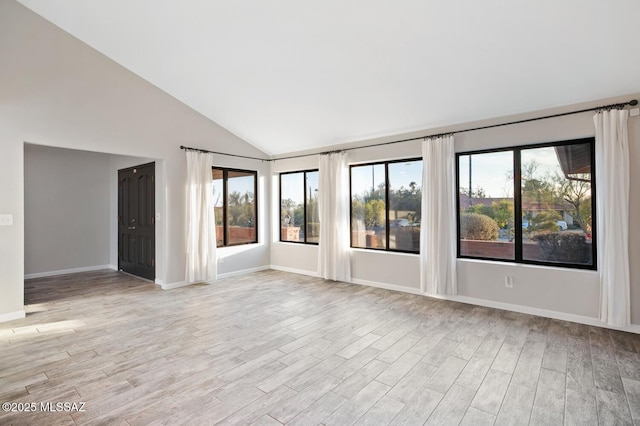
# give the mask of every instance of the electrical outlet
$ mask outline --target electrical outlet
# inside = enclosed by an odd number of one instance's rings
[[[640,110],[639,108],[635,108],[630,110],[630,116],[639,116],[640,114]]]
[[[0,226],[12,226],[13,224],[13,215],[11,214],[1,214],[0,217]]]
[[[513,288],[513,277],[509,275],[505,275],[505,287],[508,288]]]
[[[224,262],[224,257],[220,257],[219,256],[218,261],[219,264],[223,264]]]

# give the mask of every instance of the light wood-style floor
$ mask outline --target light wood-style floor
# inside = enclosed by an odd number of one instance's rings
[[[0,403],[85,402],[83,412],[0,413],[0,424],[58,425],[72,424],[175,424],[344,425],[352,424],[471,425],[635,424],[640,426],[640,336],[549,319],[279,272],[269,271],[225,279],[213,285],[197,285],[163,292],[149,283],[111,270],[26,281],[25,289],[29,315],[24,319],[0,324]]]

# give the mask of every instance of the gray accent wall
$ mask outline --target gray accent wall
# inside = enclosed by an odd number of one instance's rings
[[[26,144],[24,154],[24,183],[25,187],[24,220],[25,237],[24,242],[25,275],[37,274],[91,267],[110,265],[110,175],[109,171],[110,155]]]

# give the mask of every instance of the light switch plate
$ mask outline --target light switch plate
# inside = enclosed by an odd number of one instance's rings
[[[11,214],[0,214],[0,226],[12,226],[13,224],[13,215]]]
[[[630,115],[632,116],[636,116],[640,115],[640,110],[639,108],[635,108],[630,110]]]

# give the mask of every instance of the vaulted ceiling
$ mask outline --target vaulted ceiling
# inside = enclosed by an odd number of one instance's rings
[[[636,45],[640,10],[639,0],[488,0],[484,1],[464,0],[269,0],[18,0],[32,10],[212,120],[271,155],[321,148],[348,142],[529,111],[632,93],[640,91],[640,51]]]

